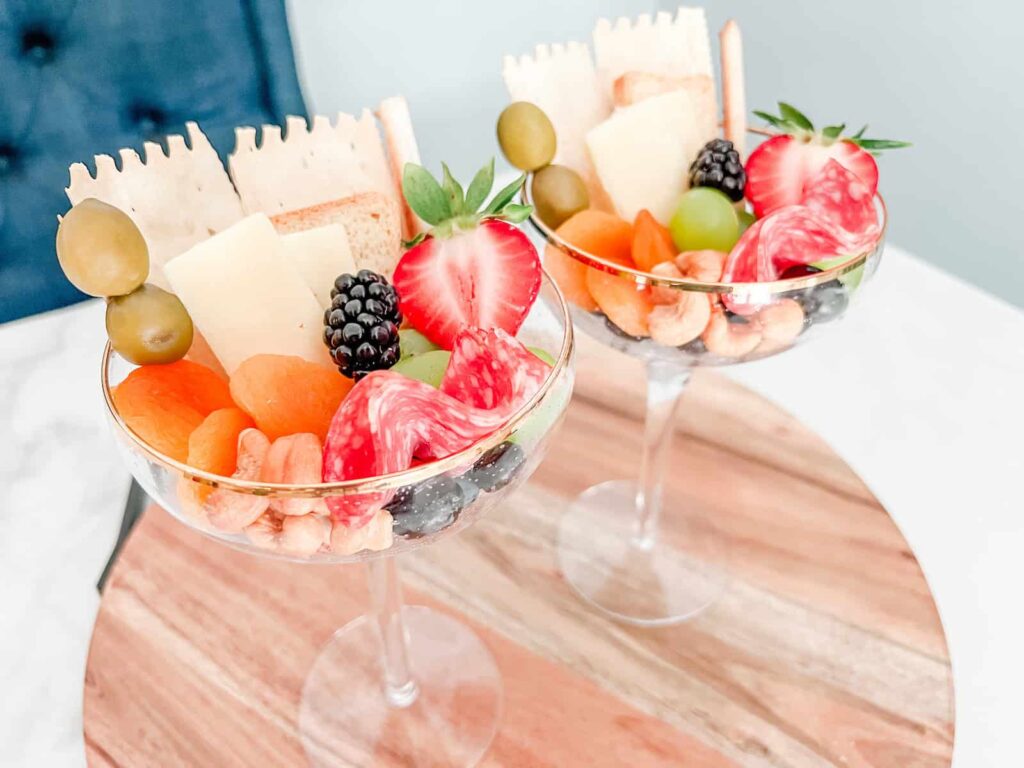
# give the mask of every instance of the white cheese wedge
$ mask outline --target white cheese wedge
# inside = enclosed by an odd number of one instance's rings
[[[617,214],[631,223],[640,210],[648,209],[660,223],[667,224],[681,193],[688,188],[688,167],[701,149],[704,139],[696,120],[697,111],[689,93],[684,90],[678,90],[648,98],[631,106],[618,109],[611,117],[589,131],[586,136],[586,144],[598,178],[611,199]]]
[[[332,365],[322,338],[323,310],[297,269],[285,255],[280,239],[266,214],[255,214],[244,219],[173,259],[165,265],[165,273],[172,288],[188,310],[194,322],[229,375],[245,360],[256,354],[295,355],[312,362]]]
[[[283,253],[295,267],[324,310],[331,305],[330,292],[337,277],[344,273],[355,273],[356,269],[345,228],[340,224],[332,224],[304,231],[280,235]]]

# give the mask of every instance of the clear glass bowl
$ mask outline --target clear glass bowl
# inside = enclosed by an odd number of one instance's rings
[[[386,476],[345,482],[304,485],[267,484],[208,474],[160,454],[132,431],[118,413],[110,392],[134,367],[106,347],[102,367],[102,388],[115,440],[132,474],[152,498],[184,524],[224,544],[257,555],[308,563],[367,562],[372,611],[338,630],[322,650],[306,680],[300,705],[299,732],[311,765],[368,764],[374,754],[391,753],[400,764],[417,764],[430,755],[429,764],[473,765],[486,750],[498,728],[502,703],[502,682],[491,654],[471,630],[447,615],[420,606],[403,607],[394,556],[460,532],[508,496],[530,476],[543,457],[554,429],[560,423],[572,392],[574,340],[568,307],[552,280],[544,274],[539,297],[517,336],[526,346],[543,348],[556,359],[541,389],[504,424],[466,449],[440,460]],[[388,549],[343,554],[326,544],[307,558],[260,546],[242,533],[227,533],[212,526],[187,503],[196,488],[211,488],[237,495],[240,500],[347,497],[381,498],[379,494],[464,475],[482,456],[511,440],[519,465],[508,484],[473,495],[460,490],[460,508],[449,523],[428,535],[395,535]]]
[[[640,625],[670,625],[694,616],[715,601],[728,584],[727,554],[707,512],[662,496],[662,481],[669,459],[674,419],[688,376],[697,367],[729,365],[773,356],[825,333],[847,314],[870,284],[882,257],[887,217],[884,201],[877,195],[874,200],[880,225],[877,239],[857,254],[834,253],[823,271],[790,279],[757,283],[729,283],[663,276],[617,264],[567,242],[534,214],[530,221],[543,243],[545,264],[556,258],[576,268],[596,269],[604,283],[628,296],[632,291],[658,295],[658,304],[702,308],[695,321],[698,335],[679,344],[632,335],[592,307],[570,306],[574,324],[588,335],[611,348],[645,361],[647,376],[647,405],[640,476],[635,480],[610,480],[590,488],[574,500],[561,520],[558,546],[559,562],[566,579],[587,602],[619,620]],[[727,306],[743,309],[743,315],[727,311]],[[672,467],[674,473],[685,472],[685,467]]]

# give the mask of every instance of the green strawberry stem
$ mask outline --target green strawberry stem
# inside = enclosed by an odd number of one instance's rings
[[[907,147],[911,146],[910,142],[883,139],[864,138],[864,134],[867,129],[866,124],[856,133],[850,136],[843,136],[842,132],[847,128],[845,124],[827,126],[819,131],[815,130],[813,123],[799,110],[785,102],[778,102],[779,116],[758,110],[752,113],[772,126],[803,141],[820,143],[826,147],[838,141],[848,141],[874,154],[883,150]]]
[[[500,219],[515,224],[526,221],[533,207],[512,202],[526,181],[525,173],[498,192],[485,207],[481,209],[490,194],[494,181],[494,158],[476,173],[466,191],[454,177],[446,164],[442,163],[443,176],[440,182],[423,167],[409,162],[403,169],[402,190],[409,207],[424,221],[432,226],[429,230],[402,244],[408,249],[422,241],[428,234],[434,237],[446,238],[460,231],[470,230],[486,219]]]

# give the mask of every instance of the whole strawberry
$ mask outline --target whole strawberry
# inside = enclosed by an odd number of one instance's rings
[[[525,175],[498,192],[487,206],[483,206],[494,184],[494,159],[478,172],[465,192],[443,163],[443,182],[439,182],[421,166],[407,163],[403,172],[403,193],[412,210],[433,228],[409,242],[394,272],[393,283],[401,299],[402,310],[409,323],[441,348],[450,349],[458,332],[466,326],[488,329],[498,328],[515,335],[540,291],[541,273],[539,254],[517,225],[528,217],[532,208],[512,202],[525,180]]]
[[[864,138],[865,127],[849,138],[841,135],[846,125],[831,125],[818,131],[807,117],[789,104],[779,101],[780,116],[758,111],[753,113],[784,132],[765,141],[752,152],[747,161],[745,194],[758,218],[778,208],[800,202],[806,183],[817,175],[830,159],[834,159],[859,178],[874,196],[878,185],[878,169],[873,155],[882,150],[909,146],[908,142]]]

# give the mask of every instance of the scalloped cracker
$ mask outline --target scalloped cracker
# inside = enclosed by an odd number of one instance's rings
[[[606,19],[598,19],[593,34],[596,70],[605,88],[610,92],[614,81],[627,72],[638,72],[675,77],[702,75],[713,77],[710,41],[705,13],[702,8],[679,7],[674,19],[669,12],[660,12],[653,18],[648,14],[642,14],[634,20],[619,17],[614,23]]]
[[[138,226],[148,245],[151,263],[148,281],[167,288],[162,266],[196,244],[225,229],[243,217],[242,206],[217,154],[196,123],[188,121],[186,128],[191,149],[181,135],[167,136],[168,153],[157,143],[144,143],[145,161],[131,148],[119,151],[122,166],[120,171],[110,155],[97,155],[95,177],[82,162],[69,167],[70,183],[66,190],[69,201],[74,205],[86,198],[96,198],[126,212]]]
[[[258,145],[256,128],[248,127],[236,128],[236,148],[228,159],[229,171],[246,213],[262,212],[272,216],[365,192],[376,191],[387,195],[400,206],[402,201],[391,175],[380,135],[372,113],[364,109],[359,119],[339,112],[334,123],[322,116],[314,116],[311,127],[303,118],[291,116],[287,118],[284,137],[279,126],[263,125],[261,133],[262,140]]]

